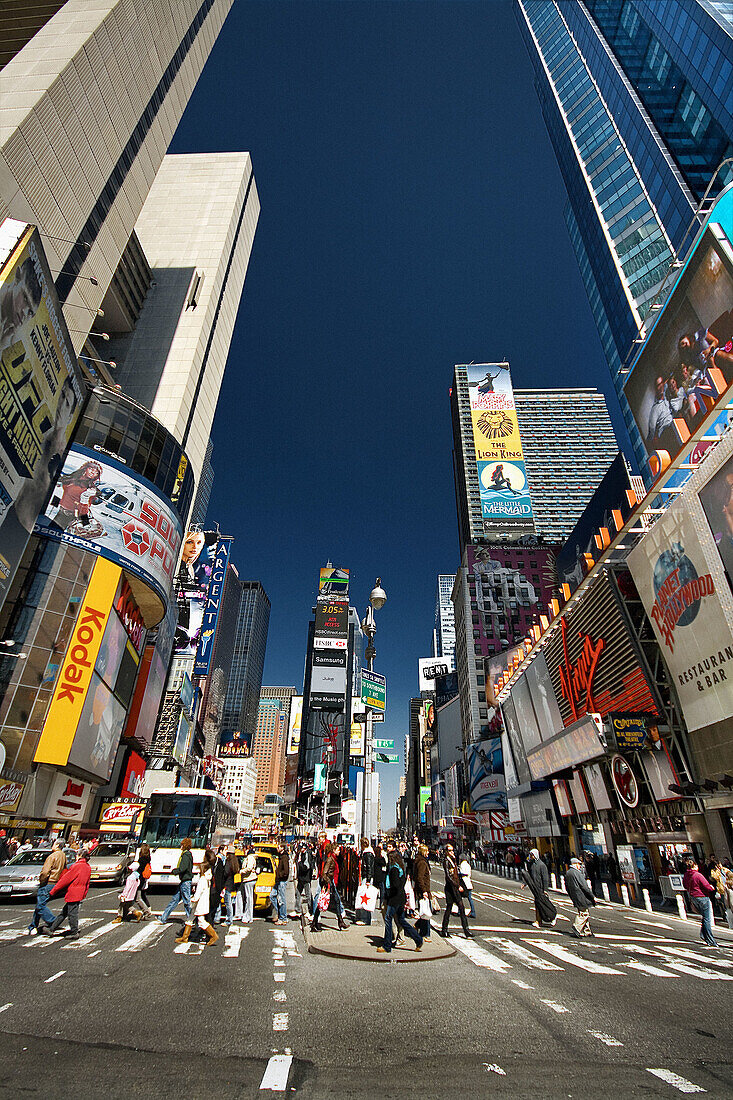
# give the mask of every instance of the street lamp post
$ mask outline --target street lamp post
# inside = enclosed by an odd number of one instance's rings
[[[373,770],[373,719],[371,707],[367,706],[366,711],[364,757],[364,769],[362,799],[361,836],[365,835],[371,819],[371,777]],[[376,625],[374,619],[374,611],[380,610],[386,602],[387,598],[385,591],[381,586],[381,579],[377,577],[375,587],[371,592],[367,613],[361,624],[362,628],[368,639],[368,644],[365,653],[368,671],[372,672],[374,659],[376,652],[373,642],[376,631]]]

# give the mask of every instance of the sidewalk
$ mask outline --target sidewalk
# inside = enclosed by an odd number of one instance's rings
[[[434,928],[429,939],[425,940],[421,951],[416,951],[414,942],[404,936],[404,946],[394,947],[391,953],[378,953],[377,948],[383,942],[384,924],[379,913],[375,913],[370,927],[350,923],[346,931],[338,931],[337,918],[333,912],[321,913],[321,931],[313,933],[307,927],[305,937],[309,953],[354,960],[387,963],[416,963],[443,959],[456,955],[456,949],[446,940],[439,936]]]

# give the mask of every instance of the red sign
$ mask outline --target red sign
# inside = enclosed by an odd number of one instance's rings
[[[639,788],[629,762],[623,757],[617,754],[612,757],[611,764],[611,777],[619,798],[626,807],[631,808],[636,807],[639,801]]]
[[[134,596],[126,579],[122,577],[114,606],[136,650],[140,653],[144,641],[146,628]]]
[[[146,768],[146,763],[143,757],[137,753],[131,750],[128,760],[121,791],[122,797],[136,798],[141,792],[142,783]]]
[[[576,661],[571,663],[568,652],[567,633],[568,628],[566,618],[561,618],[561,625],[564,660],[559,669],[563,696],[568,700],[573,718],[577,719],[586,713],[597,711],[593,696],[593,679],[600,657],[605,645],[604,639],[600,638],[594,643],[590,635],[578,630],[578,636],[582,641],[582,648]]]

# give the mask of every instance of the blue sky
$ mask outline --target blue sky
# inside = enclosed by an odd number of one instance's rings
[[[264,683],[302,685],[307,630],[320,567],[328,560],[351,569],[351,597],[362,614],[376,575],[381,576],[389,601],[377,617],[376,668],[388,677],[388,714],[380,732],[403,751],[410,695],[417,694],[417,659],[430,653],[437,573],[454,571],[459,563],[448,392],[454,363],[509,358],[515,387],[596,385],[606,393],[614,422],[619,423],[612,387],[563,218],[565,195],[534,90],[532,70],[509,2],[481,0],[346,2],[236,0],[177,133],[171,151],[250,150],[262,209],[214,427],[214,487],[209,515],[236,538],[232,557],[243,576],[261,581],[273,602]],[[382,765],[384,823],[392,824],[400,767]]]

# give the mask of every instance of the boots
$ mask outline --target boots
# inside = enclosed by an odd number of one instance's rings
[[[134,913],[135,918],[138,923],[143,920],[143,915],[142,911],[138,910],[135,910]]]
[[[339,913],[338,918],[338,928],[342,931],[347,929],[348,925],[343,919],[342,913]]]
[[[310,927],[310,932],[315,932],[319,931],[319,922],[320,910],[316,909],[316,911],[311,922]]]
[[[192,929],[192,925],[185,923],[183,931],[181,936],[176,938],[175,942],[179,944],[188,943],[190,933]]]
[[[205,930],[208,936],[208,940],[206,946],[210,946],[215,945],[218,941],[219,937],[217,933],[211,924],[207,924]]]

